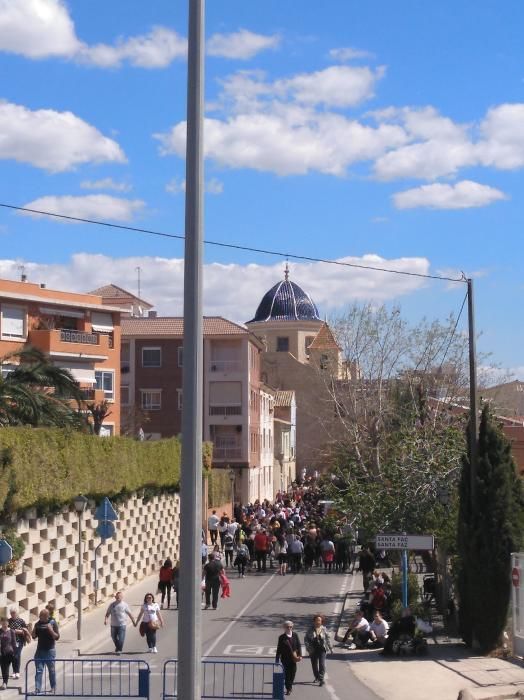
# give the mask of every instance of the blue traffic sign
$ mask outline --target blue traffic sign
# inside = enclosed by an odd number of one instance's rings
[[[108,498],[106,496],[96,509],[94,516],[95,519],[101,521],[115,521],[119,519],[118,515]]]
[[[103,539],[108,539],[112,538],[115,534],[115,528],[114,524],[110,521],[104,521],[99,524],[96,529],[97,534]]]
[[[0,540],[0,565],[4,565],[11,561],[12,557],[12,548],[10,544],[5,540]]]

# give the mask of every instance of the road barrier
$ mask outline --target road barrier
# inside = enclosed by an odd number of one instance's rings
[[[25,698],[48,693],[58,697],[74,698],[79,697],[102,698],[106,697],[121,698],[143,698],[150,700],[150,667],[144,660],[114,659],[100,659],[62,659],[48,660],[30,659],[27,663],[25,671]],[[38,693],[35,687],[36,674],[41,671],[41,684]],[[49,673],[55,674],[55,687],[53,692]]]
[[[249,698],[253,700],[261,700],[265,699],[284,700],[284,675],[282,666],[271,662],[245,661],[221,661],[205,659],[202,662],[202,676],[201,697],[216,700],[226,698]],[[164,663],[163,674],[163,700],[178,700],[177,687],[178,663],[176,659],[169,659]]]

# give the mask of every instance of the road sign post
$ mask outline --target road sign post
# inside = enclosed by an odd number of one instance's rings
[[[97,559],[100,547],[104,545],[106,540],[114,537],[116,531],[114,523],[119,518],[118,514],[111,503],[108,497],[104,497],[96,509],[93,518],[99,521],[96,532],[101,538],[101,542],[96,547],[94,553],[94,578],[95,600],[95,606],[98,602],[98,588],[99,588]]]
[[[12,548],[10,544],[4,539],[0,539],[0,565],[4,565],[8,563],[12,560]]]
[[[434,549],[434,535],[414,535],[390,533],[381,533],[376,535],[375,542],[376,549],[381,550],[401,550],[402,588],[402,604],[404,608],[408,606],[408,550],[416,551],[421,550],[426,551]]]

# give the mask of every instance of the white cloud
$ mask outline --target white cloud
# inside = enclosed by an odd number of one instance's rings
[[[67,216],[91,219],[96,219],[123,222],[131,221],[135,215],[145,207],[144,202],[140,200],[130,200],[103,194],[81,196],[46,196],[38,198],[24,205],[25,208]],[[24,214],[36,218],[41,218],[40,214]],[[64,223],[73,223],[65,220]]]
[[[144,68],[162,68],[168,66],[175,58],[185,58],[187,51],[187,41],[173,30],[162,26],[153,27],[149,33],[133,37],[119,37],[114,44],[99,44],[90,46],[79,39],[67,6],[63,0],[0,0],[0,51],[15,53],[34,59],[41,59],[49,57],[62,57],[101,67],[118,67],[125,62]]]
[[[311,73],[300,74],[291,78],[275,82],[275,93],[290,92],[298,102],[314,105],[322,104],[333,107],[350,107],[374,96],[374,87],[377,81],[383,77],[385,70],[382,66],[374,71],[367,67],[339,66],[332,66],[325,69]]]
[[[85,180],[80,183],[80,187],[83,189],[94,190],[102,190],[100,189],[111,190],[121,192],[129,192],[132,188],[131,184],[114,181],[112,178],[105,178],[93,181]]]
[[[159,26],[153,28],[149,34],[123,39],[118,39],[115,45],[101,44],[90,46],[84,45],[78,53],[77,58],[81,61],[101,67],[118,67],[127,61],[132,65],[144,68],[163,68],[169,65],[176,58],[184,58],[187,53],[187,41],[173,30]]]
[[[162,315],[181,315],[183,307],[183,280],[184,266],[182,258],[139,257],[113,258],[107,255],[75,254],[67,264],[43,264],[24,261],[29,280],[46,283],[49,288],[77,291],[87,291],[111,282],[131,291],[136,289],[135,267],[141,266],[142,295],[155,306]],[[292,263],[291,268],[291,279],[304,288],[318,305],[321,313],[343,307],[354,300],[374,300],[379,302],[400,297],[420,289],[424,283],[422,279],[341,267],[319,263]],[[252,318],[264,293],[283,277],[283,264],[280,262],[272,265],[211,263],[204,266],[204,314],[209,315],[222,315],[232,320],[244,322]],[[425,273],[429,271],[429,261],[424,258],[404,258],[387,260],[377,255],[366,255],[359,258],[343,258],[347,262]],[[0,278],[19,278],[18,261],[0,259]]]
[[[185,179],[174,178],[166,184],[165,189],[168,193],[176,195],[177,194],[185,193],[186,189],[186,183]],[[222,194],[224,187],[222,182],[216,178],[212,178],[205,183],[205,192],[209,194]]]
[[[485,118],[481,123],[480,130],[483,138],[479,144],[479,160],[483,165],[496,167],[503,170],[520,168],[524,166],[524,104],[503,104],[489,110]]]
[[[0,0],[0,50],[23,55],[33,59],[55,56],[71,57],[82,47],[76,35],[74,25],[65,3],[61,0]]]
[[[427,208],[438,209],[461,209],[486,206],[500,200],[508,199],[504,193],[492,187],[468,180],[464,180],[453,185],[437,183],[410,189],[393,195],[393,200],[397,209]]]
[[[232,59],[247,59],[251,58],[262,51],[270,49],[274,49],[280,44],[280,37],[276,35],[265,35],[257,34],[245,29],[240,29],[239,31],[228,34],[215,34],[210,37],[207,42],[207,53],[212,56],[217,56]]]
[[[317,113],[307,109],[282,107],[271,113],[241,114],[230,117],[225,121],[214,119],[205,119],[205,155],[223,166],[237,168],[252,168],[256,170],[273,172],[280,175],[303,174],[314,171],[340,176],[344,175],[349,165],[356,162],[375,158],[392,146],[405,142],[404,132],[398,126],[380,125],[375,128],[333,113]],[[176,154],[181,157],[185,155],[186,123],[181,121],[170,132],[154,135],[160,142],[161,155]]]
[[[113,140],[102,135],[97,129],[70,112],[59,112],[48,109],[32,111],[23,106],[0,101],[0,158],[14,160],[25,163],[53,172],[69,170],[83,163],[93,163],[109,161],[118,162],[126,162],[126,158],[120,146]]]
[[[329,52],[330,57],[340,62],[344,62],[356,59],[368,58],[372,58],[373,54],[365,50],[361,50],[350,47],[341,47],[339,48],[331,49]]]

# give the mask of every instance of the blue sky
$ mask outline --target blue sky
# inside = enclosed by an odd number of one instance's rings
[[[524,151],[524,66],[521,30],[524,25],[524,5],[519,1],[362,2],[333,0],[323,3],[264,0],[209,2],[207,7],[206,110],[206,238],[322,258],[347,260],[401,270],[457,276],[462,270],[475,277],[481,350],[493,352],[495,361],[524,375],[520,311],[523,283],[520,269]],[[184,162],[187,2],[126,0],[0,0],[0,169],[3,202],[181,234],[184,226]],[[22,263],[31,280],[62,288],[88,290],[110,281],[136,291],[136,266],[141,268],[143,296],[164,313],[181,314],[183,245],[178,241],[79,224],[65,224],[0,209],[0,277],[15,278]],[[411,318],[443,316],[461,307],[463,286],[290,261],[292,278],[310,292],[323,313],[333,314],[355,299],[399,303]],[[206,247],[205,311],[243,321],[251,317],[262,295],[282,274],[283,261],[274,257]]]

